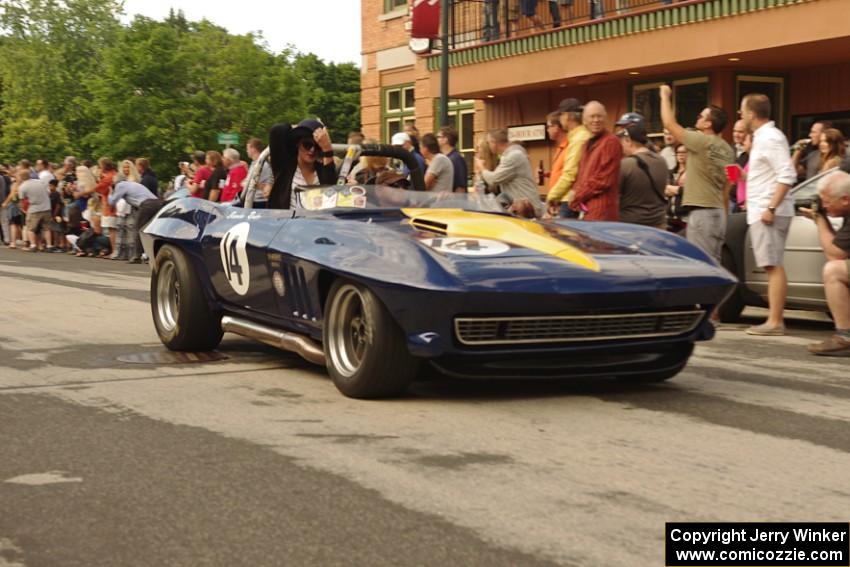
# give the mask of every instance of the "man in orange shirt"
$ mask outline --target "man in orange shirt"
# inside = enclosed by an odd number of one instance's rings
[[[548,173],[549,179],[548,189],[552,190],[552,187],[558,183],[562,174],[568,141],[567,134],[560,122],[560,112],[556,111],[551,113],[547,117],[547,134],[549,138],[555,146],[555,154],[551,164],[551,171]]]

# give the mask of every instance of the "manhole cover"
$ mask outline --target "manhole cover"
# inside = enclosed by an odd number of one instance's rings
[[[117,357],[117,361],[134,364],[181,364],[215,362],[229,359],[229,356],[216,351],[208,352],[185,352],[160,351],[153,352],[124,355]]]

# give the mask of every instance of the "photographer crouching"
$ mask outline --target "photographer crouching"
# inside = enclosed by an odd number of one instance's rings
[[[827,258],[823,271],[823,281],[828,305],[834,319],[836,332],[833,336],[822,342],[809,345],[808,350],[813,354],[827,356],[850,356],[850,258],[850,199],[850,175],[840,170],[825,177],[818,182],[818,198],[814,203],[812,209],[799,209],[803,215],[814,220],[817,226],[820,243]],[[827,216],[844,218],[843,226],[837,231],[834,230]]]

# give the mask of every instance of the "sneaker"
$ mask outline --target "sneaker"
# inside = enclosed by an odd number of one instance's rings
[[[833,335],[828,339],[819,343],[810,344],[807,348],[810,353],[823,356],[850,356],[850,340],[844,338],[838,335]]]
[[[760,325],[749,327],[746,331],[747,334],[761,336],[781,336],[785,335],[785,325],[775,326],[769,326],[765,323]]]
[[[33,246],[28,246],[30,247],[22,248],[22,251],[31,252],[39,252],[39,250],[37,247]]]

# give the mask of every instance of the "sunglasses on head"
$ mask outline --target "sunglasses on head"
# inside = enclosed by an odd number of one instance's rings
[[[318,149],[316,143],[312,140],[305,138],[299,141],[299,146],[306,151]]]

